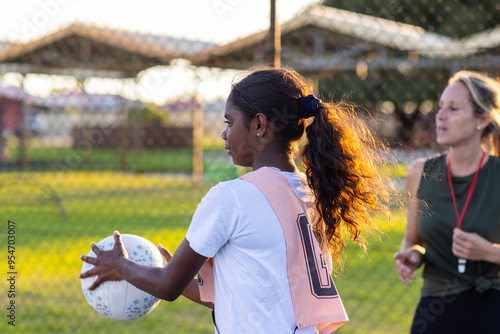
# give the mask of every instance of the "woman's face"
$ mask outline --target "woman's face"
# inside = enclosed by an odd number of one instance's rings
[[[436,127],[437,143],[444,146],[458,146],[475,141],[480,145],[482,126],[480,130],[477,129],[478,125],[482,124],[481,119],[474,115],[472,104],[469,99],[469,91],[463,83],[459,82],[455,82],[444,89],[439,104],[439,110],[436,116]]]
[[[242,112],[236,108],[232,102],[228,99],[226,102],[225,112],[224,116],[226,119],[225,123],[227,124],[221,136],[225,141],[225,147],[228,151],[228,153],[232,158],[234,164],[251,168],[256,150],[256,139],[250,134],[249,129],[245,126]]]

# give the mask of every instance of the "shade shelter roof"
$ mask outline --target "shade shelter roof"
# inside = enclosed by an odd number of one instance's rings
[[[149,34],[76,22],[24,44],[5,45],[0,51],[0,73],[9,72],[55,74],[69,75],[77,78],[100,77],[134,77],[141,71],[157,65],[168,65],[172,59],[189,57],[199,53],[207,48],[213,47],[213,44],[161,35]]]
[[[489,48],[500,45],[500,28],[464,38],[460,40],[427,31],[420,27],[362,14],[320,5],[312,5],[281,26],[281,49],[282,63],[305,73],[318,71],[355,68],[360,60],[364,60],[373,65],[388,68],[401,66],[401,62],[408,62],[408,58],[413,59],[421,67],[438,66],[455,59],[468,62],[464,58],[474,56]],[[264,64],[268,63],[267,48],[268,31],[262,31],[219,47],[208,49],[195,56],[190,58],[194,65],[239,69],[245,69],[257,64]]]
[[[484,51],[488,51],[494,54],[500,54],[500,25],[492,29],[482,31],[453,42],[446,54],[457,55],[464,57],[472,56],[473,55]]]

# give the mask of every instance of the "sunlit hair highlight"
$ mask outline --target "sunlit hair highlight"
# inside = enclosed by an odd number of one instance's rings
[[[316,207],[322,219],[321,230],[318,231],[328,243],[336,262],[345,245],[344,234],[364,247],[366,242],[360,235],[362,229],[369,229],[373,228],[374,214],[379,213],[388,217],[390,213],[388,207],[390,193],[393,189],[391,180],[379,170],[382,164],[381,156],[387,149],[383,143],[375,139],[367,127],[357,116],[354,107],[345,102],[335,103],[325,103],[321,105],[322,110],[306,130],[308,141],[302,150],[302,161],[310,186],[317,198]]]

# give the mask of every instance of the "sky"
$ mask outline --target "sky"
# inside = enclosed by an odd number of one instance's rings
[[[23,43],[36,39],[67,24],[78,21],[144,32],[205,41],[221,45],[228,43],[258,31],[268,29],[270,4],[269,0],[144,0],[137,1],[126,0],[22,0],[9,2],[0,12],[0,41]],[[181,61],[179,65],[174,65],[167,68],[149,70],[142,74],[142,81],[137,85],[131,80],[125,81],[94,79],[86,80],[84,86],[86,92],[100,94],[120,94],[131,99],[137,98],[159,104],[191,95],[195,93],[203,100],[212,100],[223,98],[229,91],[231,80],[237,72],[202,68],[195,68]],[[0,83],[12,86],[21,86],[21,82],[28,93],[39,96],[47,96],[56,90],[75,90],[77,83],[73,78],[36,75],[28,75],[23,78],[17,74],[8,73],[2,76]],[[276,0],[278,19],[282,23],[289,20],[308,5],[319,2],[316,0]]]
[[[55,29],[62,24],[76,20],[155,33],[161,33],[219,43],[225,43],[254,32],[268,27],[270,0],[262,0],[125,0],[22,0],[9,2],[0,12],[0,39],[9,39],[17,41],[26,41],[42,34],[46,31]],[[319,2],[312,0],[276,0],[279,20],[287,21],[308,4]]]

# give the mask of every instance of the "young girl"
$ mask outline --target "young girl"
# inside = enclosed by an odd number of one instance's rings
[[[253,171],[238,179],[220,183],[211,189],[198,206],[184,240],[172,256],[159,244],[159,248],[169,263],[162,269],[142,266],[128,259],[122,246],[119,233],[115,232],[115,247],[110,251],[102,251],[93,243],[92,248],[97,258],[82,256],[82,260],[96,266],[89,271],[81,274],[80,278],[98,275],[90,289],[96,289],[103,281],[124,279],[137,287],[165,300],[173,301],[181,294],[195,301],[213,308],[216,333],[330,333],[348,320],[331,279],[332,259],[337,263],[344,244],[344,232],[348,233],[352,239],[361,242],[360,231],[371,224],[370,212],[386,208],[379,199],[387,199],[386,181],[377,171],[374,158],[375,141],[367,130],[344,105],[327,104],[307,93],[305,81],[292,69],[255,69],[233,85],[225,107],[226,128],[222,134],[228,153],[236,165],[252,167]],[[301,152],[304,173],[299,172],[294,162],[299,141],[307,132],[307,142]],[[194,278],[198,272],[199,285]]]

